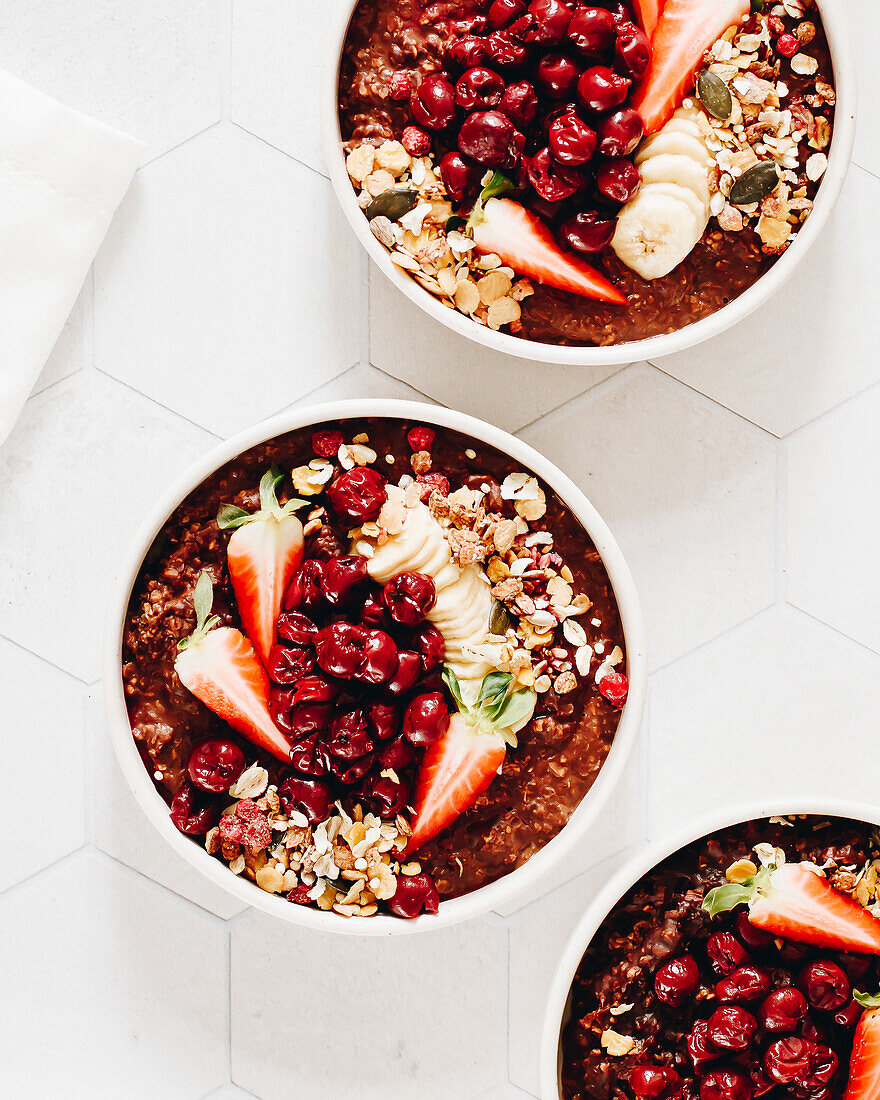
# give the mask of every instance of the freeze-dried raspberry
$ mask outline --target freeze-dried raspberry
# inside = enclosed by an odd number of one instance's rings
[[[598,691],[615,707],[620,710],[626,702],[628,692],[628,678],[623,674],[613,671],[605,674],[597,683]]]
[[[321,457],[332,457],[336,455],[339,449],[344,443],[344,438],[341,432],[334,431],[319,431],[313,434],[312,440],[312,444],[315,454]]]
[[[244,828],[241,843],[249,854],[254,855],[266,848],[271,843],[272,831],[266,818],[262,816],[260,819],[249,822]]]
[[[224,843],[241,843],[244,831],[244,825],[241,820],[230,814],[226,814],[220,818],[219,825],[220,835]]]
[[[440,493],[445,496],[449,494],[450,487],[448,479],[444,475],[434,472],[419,475],[415,480],[419,487],[420,498],[423,502],[428,499],[433,491],[436,490]]]
[[[287,894],[287,900],[293,903],[303,905],[308,905],[310,901],[309,895],[310,887],[304,884],[300,884]]]
[[[245,821],[255,821],[265,816],[263,812],[252,799],[247,798],[239,801],[236,806],[236,816]]]
[[[407,439],[412,452],[429,451],[434,441],[434,432],[430,428],[423,426],[411,428],[407,435]]]
[[[399,101],[408,98],[411,93],[411,79],[409,73],[402,71],[398,71],[393,74],[389,83],[389,98],[395,101]]]
[[[427,132],[416,126],[407,126],[403,131],[401,138],[401,142],[408,153],[412,156],[422,156],[428,153],[431,148],[431,139]]]

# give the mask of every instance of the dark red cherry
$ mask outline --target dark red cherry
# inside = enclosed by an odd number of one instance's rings
[[[481,63],[485,53],[484,38],[471,34],[464,34],[453,40],[446,51],[446,57],[465,70]]]
[[[427,613],[434,605],[436,597],[434,582],[430,575],[411,571],[406,571],[396,575],[387,582],[383,589],[383,598],[390,614],[395,621],[405,626],[415,626],[421,623]]]
[[[315,778],[322,777],[328,773],[327,749],[317,733],[313,733],[297,742],[291,749],[290,759],[291,767],[298,773]]]
[[[394,640],[385,632],[375,629],[368,629],[366,633],[363,652],[363,659],[359,669],[354,675],[356,679],[369,684],[381,684],[390,679],[397,670],[398,662],[398,651]]]
[[[403,715],[402,728],[403,735],[416,747],[424,747],[438,740],[446,731],[449,725],[449,712],[445,699],[440,692],[420,694],[410,702]]]
[[[311,649],[299,646],[276,645],[271,648],[267,665],[267,673],[273,682],[282,685],[291,685],[310,673],[314,669],[315,659]]]
[[[521,131],[525,131],[533,122],[536,116],[539,103],[537,95],[532,85],[527,81],[519,81],[508,85],[498,106],[500,111],[508,117]]]
[[[220,815],[220,804],[215,801],[209,801],[207,795],[186,783],[173,798],[170,809],[170,818],[177,829],[184,834],[192,836],[204,836],[217,822]]]
[[[330,558],[325,564],[321,580],[322,590],[326,600],[333,606],[341,606],[352,603],[357,597],[369,579],[367,568],[367,561],[362,555]]]
[[[458,137],[458,145],[461,153],[489,167],[499,167],[507,161],[516,130],[511,121],[497,109],[471,113],[463,122]]]
[[[825,1043],[828,1037],[828,1029],[822,1022],[808,1015],[802,1022],[799,1031],[800,1037],[813,1044],[820,1044]]]
[[[376,470],[369,467],[355,467],[338,475],[328,488],[327,494],[332,507],[341,518],[356,523],[372,521],[377,517],[387,497],[385,482],[381,474]]]
[[[743,910],[736,914],[734,921],[734,929],[738,937],[747,947],[758,950],[768,947],[773,941],[772,934],[753,925],[749,919],[747,911]]]
[[[759,1011],[759,1019],[762,1025],[768,1032],[779,1034],[795,1031],[800,1021],[806,1016],[808,1009],[807,1001],[800,991],[792,987],[781,987],[768,994]]]
[[[581,189],[583,182],[582,177],[576,169],[563,166],[554,161],[548,148],[544,148],[533,156],[524,158],[524,162],[529,181],[539,196],[550,202],[556,202],[572,197]]]
[[[400,722],[398,710],[393,704],[378,702],[371,705],[368,716],[371,731],[378,740],[385,741],[392,739],[398,733]]]
[[[389,776],[372,775],[366,780],[360,793],[377,815],[384,820],[392,819],[406,807],[410,800],[411,790],[407,782],[396,782]]]
[[[244,753],[235,743],[221,739],[212,739],[198,744],[191,752],[188,762],[187,769],[190,780],[197,788],[214,793],[222,793],[228,790],[247,767]]]
[[[600,253],[607,247],[614,235],[617,219],[602,216],[597,211],[583,211],[563,223],[560,229],[560,239],[570,249],[587,254]]]
[[[628,1080],[631,1088],[635,1095],[650,1100],[658,1100],[666,1095],[680,1081],[677,1074],[672,1068],[644,1064],[633,1067],[630,1071]]]
[[[422,913],[437,914],[439,907],[439,894],[433,881],[427,873],[413,875],[399,875],[397,879],[397,890],[388,903],[390,911],[399,917],[411,919]]]
[[[871,966],[872,961],[871,956],[842,952],[836,955],[838,963],[846,973],[852,986],[856,986],[862,982]]]
[[[820,959],[807,964],[798,976],[798,985],[803,991],[808,1001],[813,1007],[822,1011],[835,1012],[850,1000],[851,990],[849,981],[844,971],[836,963],[826,959]]]
[[[596,149],[597,135],[574,111],[564,111],[553,119],[548,128],[549,148],[554,159],[562,165],[571,166],[582,166],[591,159]]]
[[[775,1083],[769,1079],[765,1073],[759,1055],[748,1061],[745,1067],[749,1078],[752,1090],[752,1097],[756,1100],[770,1092],[775,1088]]]
[[[484,53],[483,60],[494,67],[506,70],[515,69],[524,65],[529,60],[529,51],[527,47],[513,37],[509,29],[495,31],[482,40]]]
[[[450,151],[444,155],[439,164],[440,175],[450,198],[456,202],[462,202],[476,192],[484,169],[473,161],[464,157],[458,151]]]
[[[580,69],[567,55],[560,53],[548,53],[542,57],[538,64],[536,72],[536,82],[544,94],[554,99],[562,99],[567,98],[574,88],[580,74]]]
[[[601,113],[610,111],[625,100],[632,82],[606,66],[593,66],[581,74],[577,86],[577,94],[582,104],[590,110]]]
[[[391,768],[397,770],[407,767],[415,758],[415,751],[411,743],[405,737],[401,736],[386,745],[379,753],[379,760],[383,768]]]
[[[301,646],[311,646],[319,629],[314,622],[301,612],[289,611],[283,612],[279,616],[277,622],[277,634],[280,639]]]
[[[695,1072],[700,1072],[702,1067],[720,1057],[720,1051],[710,1040],[708,1034],[708,1024],[706,1020],[699,1019],[694,1022],[691,1032],[686,1036],[686,1043],[687,1051]]]
[[[526,9],[525,0],[493,0],[487,15],[489,26],[496,30],[502,28],[523,14]]]
[[[803,1077],[810,1071],[810,1054],[813,1044],[802,1038],[795,1036],[788,1036],[771,1043],[764,1054],[764,1068],[771,1080],[778,1084],[787,1085]]]
[[[396,697],[407,694],[415,685],[422,673],[422,665],[420,655],[414,652],[401,650],[398,654],[398,666],[397,670],[390,680],[384,685],[384,690]]]
[[[623,108],[614,112],[603,120],[599,128],[599,152],[608,157],[629,156],[636,148],[644,133],[644,126],[640,115],[631,108]]]
[[[373,745],[369,733],[366,714],[360,709],[355,709],[335,716],[330,724],[329,737],[327,744],[329,752],[334,756],[344,760],[352,760],[362,757],[372,750]]]
[[[487,68],[478,66],[468,70],[461,76],[456,85],[455,92],[457,105],[467,111],[486,110],[499,105],[504,91],[504,80],[499,74]]]
[[[298,681],[290,693],[291,697],[291,705],[296,705],[304,703],[320,703],[332,701],[339,694],[339,688],[337,684],[326,679],[322,676],[316,675],[305,677]]]
[[[654,986],[656,997],[664,1004],[676,1008],[681,1005],[696,992],[700,983],[700,974],[698,965],[692,956],[684,955],[663,963],[654,974]]]
[[[389,621],[390,617],[388,616],[384,601],[381,597],[381,592],[371,592],[365,599],[360,612],[360,619],[365,623],[371,625],[386,625]]]
[[[713,932],[707,939],[706,948],[710,963],[715,974],[719,976],[725,976],[749,960],[748,953],[731,932]]]
[[[620,0],[612,0],[606,5],[616,29],[622,25],[622,24],[632,22],[633,17],[629,6]]]
[[[291,777],[284,780],[278,787],[278,794],[283,810],[289,815],[295,812],[303,814],[312,825],[328,819],[333,805],[333,800],[329,784],[320,779],[314,778]]]
[[[802,1089],[814,1096],[818,1092],[830,1084],[837,1073],[839,1066],[838,1056],[831,1048],[823,1044],[814,1044],[809,1053],[809,1062],[807,1072],[796,1078],[796,1084]]]
[[[532,0],[527,12],[533,18],[533,24],[526,33],[524,40],[545,45],[559,43],[565,38],[572,18],[572,8],[561,0]]]
[[[757,1021],[752,1014],[740,1006],[731,1005],[717,1008],[708,1019],[707,1037],[712,1044],[721,1050],[739,1052],[746,1050],[754,1039],[757,1029]]]
[[[639,170],[633,162],[624,158],[611,158],[602,162],[596,171],[596,184],[598,192],[605,198],[614,202],[624,204],[635,196],[641,185],[641,176]]]
[[[700,1100],[750,1100],[753,1094],[750,1080],[745,1073],[737,1069],[717,1069],[709,1071],[700,1083]]]
[[[325,703],[304,703],[295,706],[291,709],[286,717],[286,724],[281,726],[282,730],[295,740],[299,740],[311,733],[326,729],[331,710],[330,705]]]
[[[651,57],[650,43],[644,31],[633,23],[624,23],[617,28],[617,39],[615,49],[615,57],[620,68],[635,81],[640,80],[647,70]]]
[[[410,99],[410,111],[417,123],[429,130],[441,130],[450,125],[455,118],[456,113],[455,90],[450,82],[443,77],[436,74],[431,74],[423,79],[419,87]]]
[[[376,755],[372,753],[350,762],[336,757],[330,757],[330,769],[335,778],[344,784],[349,785],[356,783],[363,779],[373,767]]]
[[[615,24],[609,11],[594,6],[577,10],[568,27],[568,38],[579,51],[588,57],[596,59],[603,58],[610,50],[615,40]]]
[[[715,994],[718,1002],[736,1004],[751,1003],[763,1000],[771,990],[771,976],[763,969],[749,963],[736,969],[728,976],[719,980],[715,987]]]
[[[863,1010],[861,1005],[855,1000],[851,1000],[848,1004],[839,1009],[834,1015],[834,1022],[839,1025],[845,1027],[855,1027],[859,1020]]]
[[[412,643],[420,655],[424,671],[429,672],[440,664],[445,656],[445,644],[443,636],[437,628],[430,624],[425,623],[412,638]]]
[[[333,676],[350,679],[360,667],[367,633],[363,627],[342,622],[338,622],[325,627],[318,634],[315,641],[318,663],[323,670]]]
[[[323,596],[321,586],[321,578],[324,566],[323,561],[310,559],[302,563],[301,567],[293,576],[285,592],[283,603],[284,610],[314,609],[323,606]]]

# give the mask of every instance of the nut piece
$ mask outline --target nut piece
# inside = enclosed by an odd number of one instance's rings
[[[726,869],[726,877],[729,882],[739,884],[743,883],[757,874],[757,867],[750,859],[742,859],[735,862]]]
[[[375,150],[371,145],[363,144],[355,148],[348,156],[346,162],[346,168],[350,177],[358,183],[362,183],[372,171],[375,161]]]
[[[610,1029],[606,1029],[600,1036],[600,1041],[602,1046],[610,1057],[622,1057],[631,1053],[635,1046],[635,1042],[631,1036],[625,1036]]]

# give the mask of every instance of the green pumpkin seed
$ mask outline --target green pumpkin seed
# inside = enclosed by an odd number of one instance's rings
[[[729,202],[736,206],[748,206],[759,202],[773,192],[779,180],[779,174],[775,163],[771,161],[763,161],[746,170],[734,183],[729,194]]]
[[[733,105],[731,93],[727,85],[717,74],[704,70],[699,76],[697,83],[697,93],[701,103],[709,114],[723,121],[730,119]]]
[[[508,629],[512,629],[515,625],[513,618],[505,605],[499,601],[495,601],[492,607],[489,624],[490,633],[497,635],[505,635]]]
[[[418,201],[418,191],[408,188],[394,188],[381,193],[372,200],[364,211],[369,221],[379,216],[387,217],[392,221],[396,221],[414,208]]]

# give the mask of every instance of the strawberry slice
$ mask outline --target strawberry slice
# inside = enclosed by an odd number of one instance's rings
[[[244,630],[265,666],[275,641],[275,629],[284,592],[302,558],[303,546],[303,530],[299,519],[292,513],[305,502],[294,498],[282,506],[277,501],[276,490],[283,476],[273,467],[262,478],[260,484],[260,510],[252,514],[234,506],[223,506],[216,520],[221,529],[235,529],[227,548],[228,567]]]
[[[837,950],[880,955],[880,922],[853,898],[835,888],[823,877],[800,863],[765,867],[755,876],[742,884],[731,884],[715,888],[706,895],[703,906],[712,916],[744,903],[749,905],[748,919],[755,926],[791,941]]]
[[[178,643],[179,652],[175,661],[175,670],[181,682],[189,691],[238,732],[283,762],[290,762],[290,745],[275,725],[269,710],[268,700],[269,686],[267,677],[249,640],[238,629],[216,626],[220,618],[211,615],[212,587],[209,575],[203,571],[196,585],[193,600],[197,618],[196,630],[190,637]]]
[[[626,299],[606,278],[577,256],[560,248],[550,230],[541,220],[518,203],[506,198],[490,198],[479,204],[469,222],[477,249],[482,253],[495,253],[519,274],[529,276],[544,284],[584,296],[619,304],[626,304]]]
[[[850,1060],[848,1084],[842,1100],[875,1100],[880,1094],[880,996],[871,996],[856,992],[853,996],[866,1010],[860,1018],[856,1028]]]
[[[660,17],[660,13],[663,6],[663,0],[635,0],[634,4],[639,22],[650,40],[652,37]]]
[[[504,759],[507,746],[501,733],[491,731],[483,732],[467,724],[461,714],[453,714],[446,732],[426,750],[419,775],[415,798],[415,816],[411,824],[412,832],[407,851],[414,851],[434,837],[474,804],[478,797],[492,783]]]
[[[695,72],[702,62],[703,54],[730,27],[740,22],[751,10],[750,0],[666,0],[653,34],[650,66],[631,105],[642,116],[647,136],[661,129],[693,88]]]

